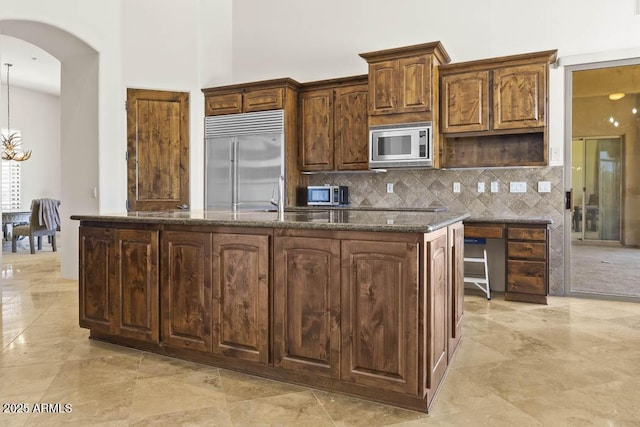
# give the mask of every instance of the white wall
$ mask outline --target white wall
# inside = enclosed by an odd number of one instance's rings
[[[29,210],[32,199],[45,197],[50,198],[60,199],[61,195],[60,172],[60,120],[59,97],[54,95],[18,87],[11,84],[11,127],[21,131],[23,140],[22,149],[27,150],[32,150],[32,157],[27,161],[21,163],[22,177],[22,189],[21,208]],[[0,128],[6,128],[6,86],[2,85],[0,112]]]

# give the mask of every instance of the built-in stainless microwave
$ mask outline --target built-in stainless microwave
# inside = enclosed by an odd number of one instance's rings
[[[397,125],[374,126],[370,127],[369,136],[369,165],[370,169],[381,168],[406,167],[433,167],[432,122],[421,122]]]

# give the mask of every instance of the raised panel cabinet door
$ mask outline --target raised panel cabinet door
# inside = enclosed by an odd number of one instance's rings
[[[441,76],[442,98],[441,123],[441,129],[443,133],[485,131],[489,129],[489,71],[479,71]]]
[[[151,230],[117,229],[115,241],[116,265],[117,273],[115,283],[116,301],[117,335],[153,342],[159,342],[159,330],[160,326],[159,305],[158,231]]]
[[[448,276],[447,229],[442,229],[425,235],[425,288],[423,296],[424,318],[423,322],[428,331],[426,335],[427,337],[423,342],[423,354],[427,356],[423,358],[423,390],[426,395],[434,392],[444,376],[448,363],[449,328],[447,319],[449,304],[447,288],[448,288]]]
[[[460,341],[462,333],[462,321],[464,313],[464,227],[462,223],[458,223],[448,227],[449,231],[449,263],[448,263],[450,271],[449,278],[449,293],[448,297],[449,311],[448,315],[449,317],[448,325],[449,329],[448,338],[449,341],[447,349],[448,359],[450,361]]]
[[[368,170],[368,140],[369,136],[368,129],[368,88],[366,84],[349,87],[337,88],[335,92],[334,119],[335,127],[334,131],[335,141],[335,165],[337,170]]]
[[[418,268],[418,244],[402,242],[342,240],[341,260],[342,276],[342,293],[341,322],[342,335],[341,362],[341,380],[354,383],[414,395],[418,394]]]
[[[268,89],[262,89],[250,90],[244,93],[244,99],[243,112],[249,112],[264,111],[269,110],[282,109],[284,105],[284,88],[272,88]]]
[[[213,234],[213,279],[212,352],[231,357],[265,364],[269,364],[269,290],[270,284],[269,273],[269,235]]]
[[[306,92],[300,94],[300,111],[301,153],[301,168],[306,171],[329,170],[334,169],[334,132],[333,109],[333,90],[315,90]]]
[[[398,61],[399,78],[397,112],[402,113],[432,111],[432,60],[430,55],[419,55],[414,57],[400,58]]]
[[[545,126],[546,82],[546,64],[531,64],[527,65],[499,68],[493,70],[493,128],[497,130],[506,129],[535,128]]]
[[[369,114],[372,115],[395,113],[397,109],[398,95],[398,60],[390,60],[369,64]]]
[[[114,327],[113,306],[115,302],[113,298],[112,283],[114,271],[113,251],[114,237],[114,229],[81,226],[79,231],[79,323],[81,327],[105,333],[113,333]]]
[[[211,255],[211,234],[198,232],[164,231],[161,236],[161,257],[163,269],[161,276],[161,304],[162,310],[161,333],[161,340],[165,345],[209,352],[211,351],[211,311],[212,301],[211,280],[212,276]]]
[[[274,327],[274,363],[276,367],[328,377],[339,378],[340,360],[340,241],[331,239],[300,237],[275,237],[275,248]]]
[[[242,113],[242,92],[236,92],[234,93],[206,96],[205,99],[205,115],[209,116]]]
[[[190,203],[189,188],[189,93],[134,89],[127,89],[127,162],[128,210],[139,211],[174,209],[178,206]]]

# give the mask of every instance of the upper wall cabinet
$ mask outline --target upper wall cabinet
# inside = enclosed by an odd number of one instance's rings
[[[367,106],[368,94],[367,75],[322,81],[303,84],[300,94],[299,110],[300,114],[300,153],[301,171],[364,170],[368,168],[368,123]]]
[[[441,159],[444,167],[540,166],[548,165],[547,120],[548,88],[548,66],[556,60],[556,50],[440,66],[441,106],[441,131],[443,135]]]
[[[369,64],[369,125],[376,125],[399,123],[407,123],[419,121],[437,121],[437,110],[433,107],[438,105],[438,65],[447,63],[451,60],[439,41],[417,45],[360,54]]]
[[[211,88],[203,89],[205,97],[205,115],[208,116],[251,112],[281,109],[285,109],[287,98],[292,96],[296,97],[300,83],[288,78],[279,79]]]

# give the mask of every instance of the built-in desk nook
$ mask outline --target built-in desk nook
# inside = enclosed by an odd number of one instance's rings
[[[505,300],[546,304],[549,287],[549,226],[552,220],[541,218],[491,219],[480,219],[471,217],[464,221],[464,235],[468,238],[500,239],[504,241],[505,265]]]

